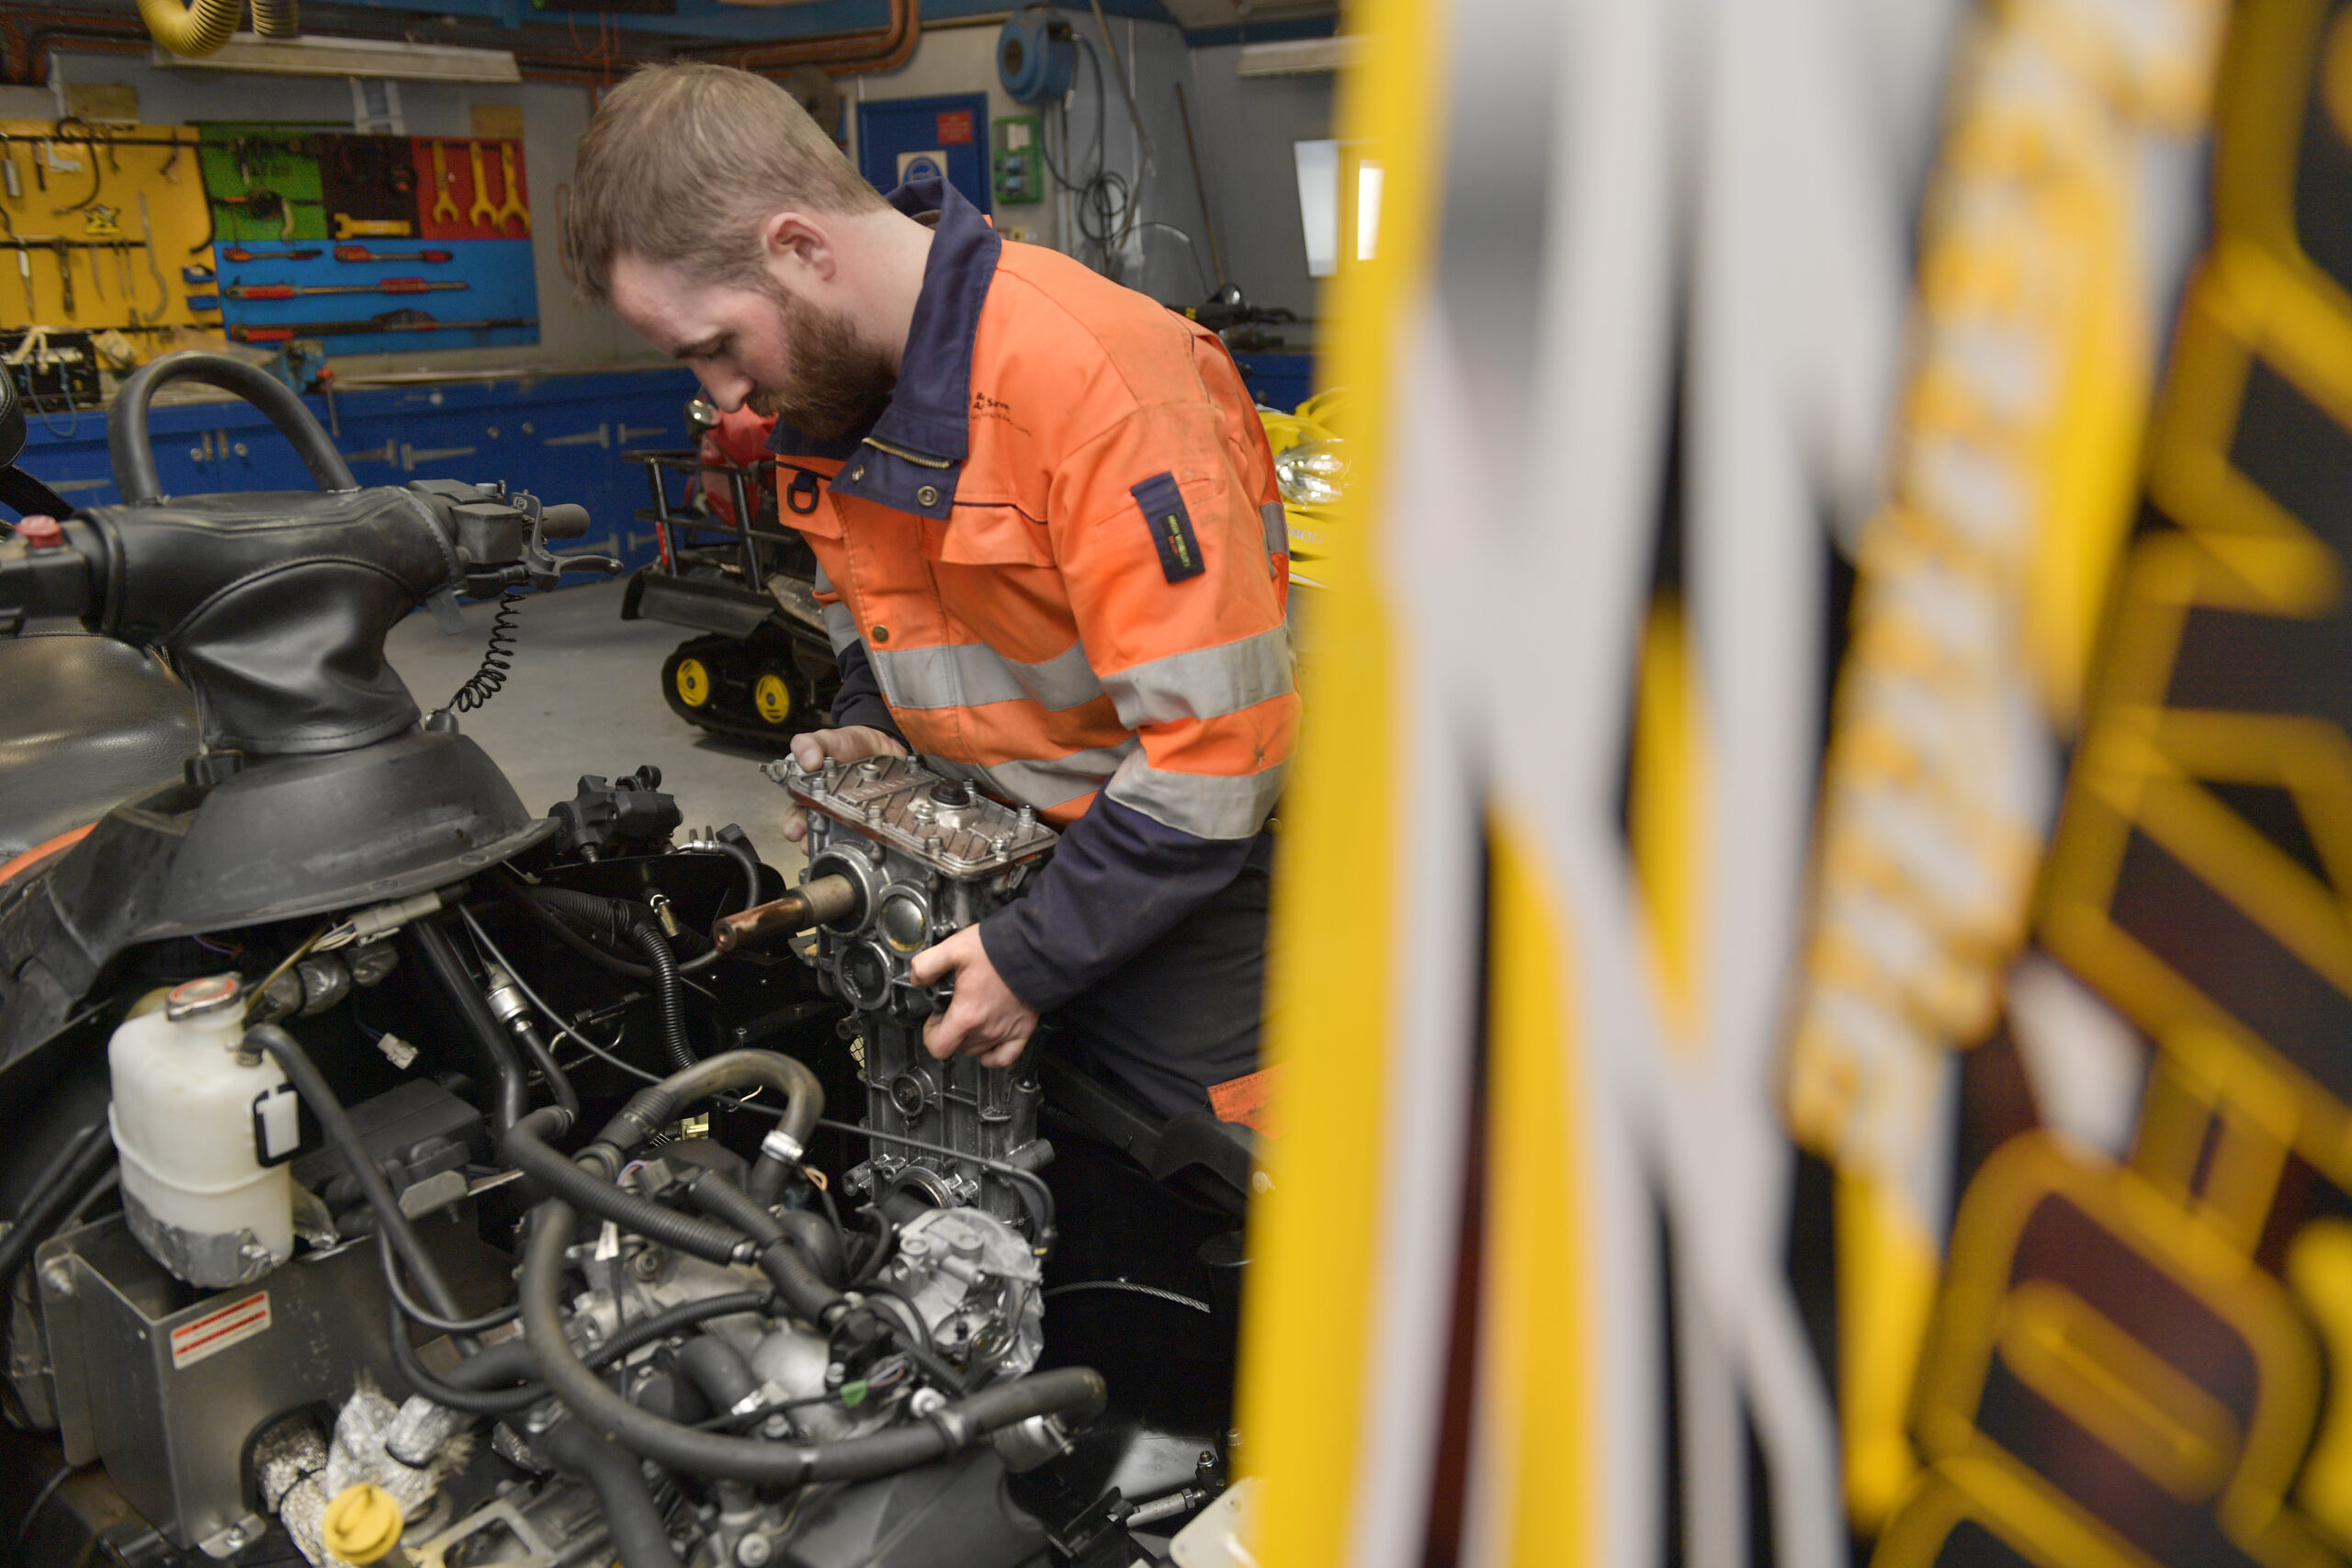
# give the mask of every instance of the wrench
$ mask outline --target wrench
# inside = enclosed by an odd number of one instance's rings
[[[77,315],[70,263],[73,254],[69,241],[60,238],[51,242],[60,269],[62,307],[66,318],[73,319]]]
[[[473,201],[468,215],[469,226],[500,227],[500,211],[490,203],[487,197],[485,175],[481,144],[475,141],[469,144],[473,183]]]
[[[517,182],[514,161],[514,145],[511,141],[502,143],[500,149],[504,188],[504,201],[494,215],[493,221],[503,235],[504,222],[511,218],[521,220],[525,236],[531,233],[531,220],[527,209],[522,202]]]
[[[450,193],[450,177],[447,164],[447,144],[436,140],[432,146],[435,183],[438,194],[431,210],[431,218],[437,222],[458,223],[459,218],[458,210]]]

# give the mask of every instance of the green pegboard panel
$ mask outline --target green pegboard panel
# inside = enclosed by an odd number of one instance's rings
[[[990,173],[994,199],[998,205],[1035,204],[1043,201],[1046,194],[1042,159],[1042,119],[1035,115],[999,118],[992,121]]]

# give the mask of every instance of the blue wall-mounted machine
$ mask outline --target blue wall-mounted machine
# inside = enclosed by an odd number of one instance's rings
[[[1031,6],[1013,14],[1003,26],[997,45],[997,61],[1002,87],[1014,100],[1026,104],[1037,104],[1059,97],[1069,90],[1075,76],[1076,48],[1069,25],[1041,6]]]

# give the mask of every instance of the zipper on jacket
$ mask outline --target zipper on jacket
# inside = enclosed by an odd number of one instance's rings
[[[934,469],[947,469],[956,467],[956,460],[933,457],[868,435],[863,439],[863,444],[906,461]]]

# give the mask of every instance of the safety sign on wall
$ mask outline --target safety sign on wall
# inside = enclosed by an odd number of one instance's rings
[[[215,122],[201,126],[200,164],[212,223],[213,285],[222,329],[232,341],[258,344],[318,338],[334,353],[403,352],[537,343],[538,328],[530,213],[519,141],[375,136],[316,130],[297,125]]]

